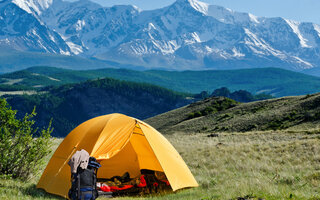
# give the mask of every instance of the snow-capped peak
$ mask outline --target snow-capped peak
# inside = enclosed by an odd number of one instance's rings
[[[27,12],[31,14],[35,12],[38,15],[40,15],[43,11],[47,9],[52,5],[53,1],[54,0],[12,0],[13,4],[14,3],[21,8]]]
[[[188,6],[201,13],[207,16],[209,16],[213,17],[222,22],[227,23],[251,23],[251,22],[259,24],[259,17],[256,16],[250,13],[246,13],[236,12],[228,8],[222,7],[223,6],[212,5],[202,2],[198,0],[177,0],[176,3],[180,5],[187,6]]]
[[[238,12],[231,10],[231,9],[220,6],[214,5],[209,5],[208,12],[208,14],[206,15],[213,17],[222,22],[231,24],[238,23],[256,23],[256,24],[260,23],[259,19],[260,18],[250,13],[246,13]]]
[[[180,4],[185,4],[189,5],[194,9],[199,12],[204,14],[205,15],[209,14],[208,13],[208,9],[209,5],[206,3],[196,0],[177,0],[176,2]]]
[[[320,38],[320,26],[316,24],[313,24],[314,28],[317,32],[317,33]]]
[[[208,14],[208,4],[206,4],[206,3],[195,0],[187,0],[194,9],[206,15]]]

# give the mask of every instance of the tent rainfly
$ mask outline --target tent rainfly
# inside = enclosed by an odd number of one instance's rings
[[[67,163],[74,153],[79,150],[84,149],[92,156],[96,158],[102,166],[98,171],[97,178],[110,178],[114,176],[120,176],[128,171],[131,177],[135,177],[140,175],[140,170],[145,169],[164,172],[170,184],[173,191],[184,188],[191,187],[197,187],[198,185],[195,179],[187,166],[179,154],[163,135],[149,125],[137,119],[120,114],[110,114],[91,119],[83,123],[70,132],[57,149],[53,155],[42,175],[36,187],[41,188],[50,193],[58,195],[67,198],[69,189],[71,186],[70,175],[70,168]]]

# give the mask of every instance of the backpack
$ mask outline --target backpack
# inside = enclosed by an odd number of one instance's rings
[[[73,200],[94,200],[98,197],[98,193],[96,185],[97,179],[97,171],[100,166],[101,168],[101,166],[96,160],[93,156],[89,158],[88,166],[85,170],[80,167],[77,168],[77,172],[71,174],[71,188],[68,193],[69,198]]]

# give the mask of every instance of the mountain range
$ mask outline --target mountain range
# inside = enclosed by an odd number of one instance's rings
[[[279,17],[275,18],[258,17],[248,13],[236,12],[220,6],[210,5],[197,0],[178,0],[169,6],[155,10],[143,11],[134,6],[121,6],[105,7],[87,0],[81,0],[74,2],[70,2],[59,0],[2,0],[0,4],[0,49],[13,49],[19,51],[37,52],[93,58],[100,60],[104,60],[126,65],[126,64],[142,66],[146,68],[158,68],[173,70],[230,69],[248,68],[277,67],[293,70],[313,73],[318,72],[320,57],[320,26],[316,24],[297,22]]]

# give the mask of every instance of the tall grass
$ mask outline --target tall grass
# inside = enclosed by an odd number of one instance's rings
[[[188,189],[169,194],[143,197],[134,197],[133,199],[181,199],[185,200],[190,199],[200,199],[204,200],[219,199],[236,199],[240,197],[247,197],[247,199],[260,199],[273,200],[290,199],[313,200],[320,199],[320,135],[318,131],[301,132],[287,131],[266,131],[268,132],[226,133],[221,133],[216,137],[209,137],[205,134],[195,134],[177,133],[166,136],[179,152],[186,162],[200,185],[200,188]],[[49,195],[40,190],[35,189],[35,185],[41,175],[35,177],[28,183],[10,180],[0,179],[0,199],[58,199],[58,197]],[[56,148],[58,144],[61,140],[56,140]],[[132,199],[128,197],[115,199]]]
[[[196,178],[202,187],[194,191],[197,195],[197,199],[234,199],[238,197],[250,196],[263,199],[305,199],[320,199],[320,134],[314,134],[277,132],[250,132],[252,133],[223,134],[219,134],[219,137],[209,138],[202,134],[188,135],[175,134],[169,137],[170,140],[175,146],[188,164]]]

